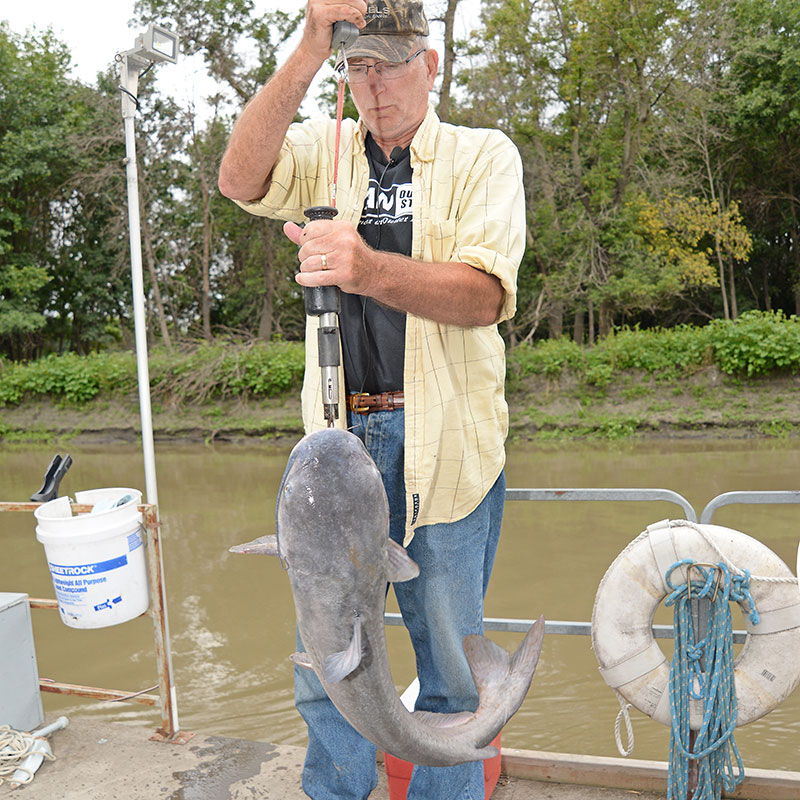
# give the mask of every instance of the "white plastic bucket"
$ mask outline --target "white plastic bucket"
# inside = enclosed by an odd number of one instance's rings
[[[131,499],[113,508],[72,516],[69,497],[58,498],[40,506],[34,513],[37,520],[36,537],[44,546],[62,621],[68,626],[81,629],[106,627],[127,621],[144,613],[149,605],[149,591],[142,526],[142,516],[138,509],[142,496],[139,490],[124,488],[106,488],[75,493],[76,503],[105,506],[130,494]]]

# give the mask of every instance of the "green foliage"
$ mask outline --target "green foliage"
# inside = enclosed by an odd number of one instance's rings
[[[175,403],[198,403],[208,399],[234,396],[269,397],[299,389],[304,369],[304,344],[277,341],[269,344],[258,342],[246,345],[237,345],[221,343],[201,344],[187,353],[173,353],[163,350],[157,351],[151,360],[151,386],[155,396]]]
[[[120,283],[114,270],[123,240],[119,235],[121,176],[122,138],[116,94],[111,98],[69,79],[70,54],[49,30],[15,37],[3,23],[0,27],[0,348],[17,358],[30,357],[46,339],[84,353],[104,338],[103,327],[119,315],[118,303],[125,298],[125,283]]]
[[[226,383],[232,394],[250,394],[259,396],[275,396],[296,388],[304,370],[304,348],[296,343],[277,342],[267,347],[257,346],[245,351],[235,350],[225,362],[225,374],[230,375]]]
[[[715,361],[724,372],[733,375],[757,376],[785,370],[797,371],[800,367],[800,318],[794,315],[787,318],[782,312],[765,312],[754,310],[742,315],[734,322],[715,320],[709,326]]]
[[[526,376],[539,374],[555,378],[568,369],[589,386],[604,387],[626,370],[639,370],[664,380],[682,377],[701,367],[713,364],[728,375],[752,377],[778,371],[800,371],[800,318],[794,315],[787,317],[781,312],[749,311],[734,321],[715,320],[703,327],[683,325],[670,329],[618,329],[591,348],[580,347],[569,339],[543,340],[533,345],[523,344],[511,350],[506,358],[509,389],[513,391]]]
[[[763,354],[736,339],[744,329],[712,328],[698,337],[677,328],[607,334],[615,324],[666,326],[730,315],[751,307],[800,310],[800,5],[794,0],[643,0],[634,4],[611,0],[481,0],[480,27],[457,49],[476,58],[459,58],[452,122],[500,128],[515,141],[522,155],[527,204],[527,248],[519,273],[516,317],[502,325],[511,344],[540,335],[548,320],[555,336],[569,323],[604,340],[591,351],[557,341],[546,349],[521,349],[510,358],[509,380],[535,373],[556,377],[566,367],[600,390],[623,368],[670,375],[711,361],[719,337],[722,368],[743,376],[794,366],[791,345],[776,342]],[[145,294],[158,330],[174,337],[225,334],[301,340],[304,320],[302,296],[294,279],[297,252],[276,223],[249,215],[215,191],[216,171],[238,109],[269,80],[302,24],[303,8],[265,12],[252,0],[135,0],[137,22],[157,21],[180,31],[185,54],[199,54],[214,85],[211,120],[179,106],[158,90],[159,66],[140,81],[137,122]],[[116,74],[110,69],[91,87],[69,78],[69,50],[48,31],[16,36],[5,23],[0,26],[0,353],[19,360],[55,350],[85,353],[102,346],[130,342],[130,298],[123,148]],[[207,351],[223,378],[203,360],[196,392],[270,391],[265,377],[225,380],[229,354]],[[333,113],[336,84],[327,65],[322,71],[321,109]],[[174,376],[183,375],[176,397],[191,383],[178,364],[159,379],[166,389]],[[81,398],[94,390],[90,376],[68,393]],[[348,92],[344,115],[357,114]]]
[[[12,363],[0,372],[0,405],[7,406],[17,405],[26,397],[47,396],[57,401],[63,400],[76,404],[86,402],[97,396],[101,391],[124,392],[130,391],[136,384],[135,361],[130,353],[112,353],[93,354],[83,357],[72,352],[59,356],[53,354],[29,363]]]
[[[508,353],[508,372],[510,381],[518,381],[528,375],[539,374],[555,377],[565,370],[571,370],[588,384],[600,387],[608,385],[615,375],[624,370],[641,370],[663,379],[678,377],[711,362],[711,342],[710,329],[685,325],[670,329],[656,329],[644,330],[625,328],[614,331],[591,348],[581,347],[569,339],[543,340],[532,346],[524,343]]]
[[[526,344],[521,344],[509,352],[507,360],[507,369],[508,379],[512,381],[534,374],[540,374],[550,377],[556,377],[566,369],[577,370],[582,369],[584,361],[584,352],[582,348],[570,339],[566,338],[542,340],[533,346]]]
[[[157,349],[151,354],[149,366],[152,392],[155,400],[184,403],[200,402],[209,398],[237,396],[269,397],[300,389],[304,367],[304,346],[300,343],[275,342],[270,344],[258,343],[247,345],[221,344],[212,346],[201,345],[188,352],[180,353]],[[80,356],[71,352],[60,356],[52,355],[27,363],[12,363],[0,368],[0,406],[14,406],[26,399],[46,396],[57,402],[81,404],[100,396],[125,396],[135,391],[137,384],[136,358],[132,352],[106,352]]]
[[[711,355],[708,328],[683,325],[670,329],[652,329],[644,330],[625,328],[616,330],[597,345],[592,358],[610,363],[616,370],[641,370],[663,378],[678,377],[711,362]]]

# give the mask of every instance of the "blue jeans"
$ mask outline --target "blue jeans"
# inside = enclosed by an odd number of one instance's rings
[[[394,585],[395,595],[414,647],[420,688],[416,709],[439,712],[474,711],[478,703],[477,692],[463,652],[462,640],[467,634],[482,633],[483,599],[487,588],[499,537],[505,496],[505,480],[503,472],[479,506],[465,518],[456,522],[419,527],[407,551],[420,568],[419,578]],[[313,672],[295,667],[295,704],[309,727],[309,742],[303,773],[303,790],[315,800],[363,800],[377,785],[376,748],[351,727],[333,706]],[[390,503],[390,537],[402,545],[405,525],[405,492],[403,472],[404,436],[404,411],[398,410],[361,415],[348,414],[350,430],[361,438],[380,471]],[[482,800],[484,796],[483,762],[473,762],[450,767],[414,767],[407,800]]]

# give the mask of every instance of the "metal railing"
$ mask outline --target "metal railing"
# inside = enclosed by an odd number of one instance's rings
[[[120,690],[70,684],[42,679],[40,685],[41,691],[117,701],[130,701],[159,707],[162,724],[153,738],[180,743],[190,736],[179,731],[176,696],[170,652],[168,628],[166,618],[166,595],[158,513],[155,505],[145,504],[138,507],[143,515],[143,526],[146,534],[150,606],[145,613],[153,619],[154,649],[158,672],[158,695],[150,694],[148,690],[133,693]],[[567,488],[510,488],[505,492],[507,501],[670,502],[681,508],[685,519],[696,523],[698,516],[692,505],[681,495],[671,490],[655,488],[641,489]],[[700,523],[709,523],[720,507],[735,504],[800,504],[800,491],[762,491],[758,492],[728,492],[717,496],[706,505],[700,516]],[[591,622],[548,620],[545,624],[545,634],[591,636]],[[535,621],[526,619],[485,617],[483,625],[487,631],[526,632]],[[0,512],[32,512],[42,504],[36,503],[0,502]],[[29,598],[30,608],[58,610],[58,602],[53,599]],[[673,638],[672,625],[653,625],[654,638]],[[403,625],[401,614],[388,612],[384,616],[386,625]],[[91,511],[91,505],[71,504],[73,514]],[[734,631],[734,643],[743,643],[746,638],[746,631]]]
[[[697,512],[687,499],[672,490],[657,488],[507,488],[505,501],[555,501],[648,502],[663,501],[670,502],[680,507],[684,513],[683,519],[693,522],[699,522]],[[707,503],[699,518],[701,525],[710,523],[716,510],[722,507],[737,504],[800,504],[800,491],[737,491],[720,494]],[[591,623],[584,621],[545,620],[545,634],[591,636]],[[530,619],[485,617],[483,621],[485,630],[503,632],[527,632],[535,621]],[[673,625],[652,625],[653,638],[673,639]],[[400,613],[386,612],[384,616],[385,625],[402,626],[403,622]],[[733,632],[733,642],[739,644],[746,642],[747,631],[738,630]]]
[[[161,725],[152,739],[183,744],[190,736],[179,731],[176,694],[170,652],[166,610],[166,596],[159,522],[156,505],[145,504],[138,507],[143,516],[147,556],[150,605],[143,615],[149,615],[153,621],[154,649],[158,674],[158,695],[150,694],[148,689],[143,692],[133,692],[80,685],[40,679],[40,690],[45,692],[86,697],[100,700],[129,701],[160,708]],[[34,512],[42,503],[29,503],[0,502],[0,512]],[[58,600],[30,597],[29,604],[32,609],[58,610]],[[92,505],[71,503],[72,513],[85,513],[91,511]]]

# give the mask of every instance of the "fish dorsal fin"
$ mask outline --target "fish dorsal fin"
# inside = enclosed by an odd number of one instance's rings
[[[471,635],[464,638],[463,643],[464,650],[472,676],[481,698],[487,690],[502,684],[508,676],[511,666],[511,655],[501,647],[482,635]]]
[[[306,669],[313,670],[313,666],[310,658],[307,653],[303,652],[295,652],[290,656],[290,660],[292,661],[297,665]]]
[[[233,546],[228,550],[233,553],[244,554],[251,554],[277,556],[279,555],[277,536],[273,535],[266,535],[253,540],[249,542]]]
[[[421,722],[432,727],[441,728],[449,728],[458,726],[469,721],[475,716],[473,712],[466,711],[453,713],[440,713],[421,710],[412,712],[413,716]]]
[[[350,643],[346,650],[335,653],[326,657],[323,663],[323,677],[327,683],[337,683],[351,673],[361,663],[361,618],[357,614],[354,619],[353,634]]]
[[[386,549],[387,557],[387,580],[390,582],[403,582],[416,578],[419,574],[419,566],[408,555],[406,550],[392,539],[387,539]]]

